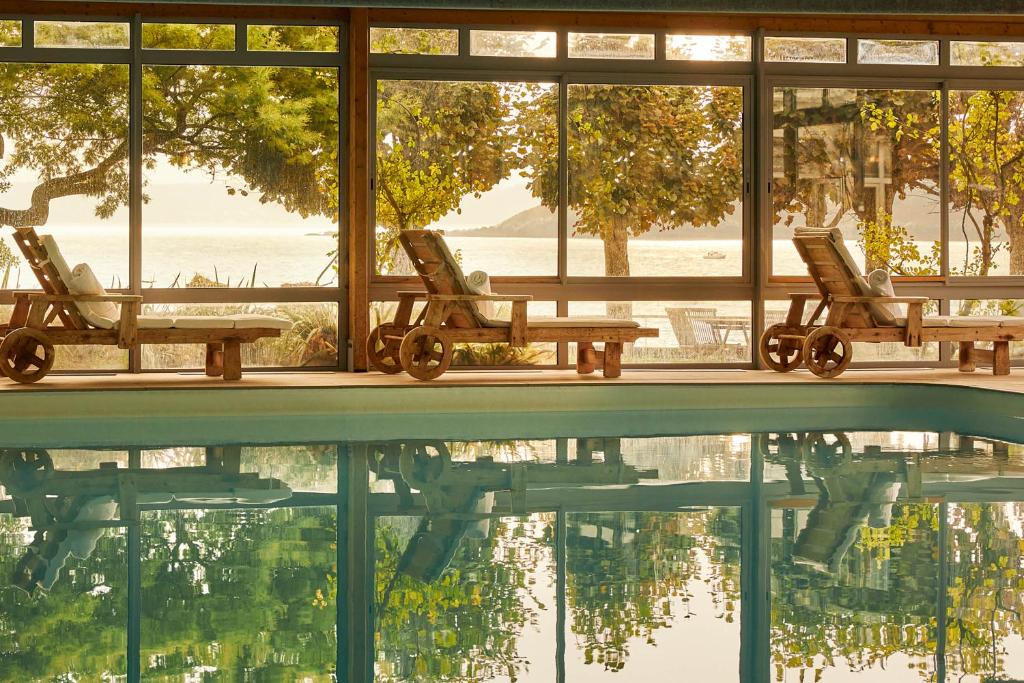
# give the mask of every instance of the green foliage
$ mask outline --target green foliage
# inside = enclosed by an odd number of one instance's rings
[[[656,228],[663,230],[686,226],[715,226],[736,210],[742,187],[742,89],[723,86],[680,87],[674,86],[574,85],[569,89],[568,122],[569,207],[580,216],[573,229],[580,234],[599,235],[605,243],[605,275],[629,275],[628,239]],[[518,151],[522,157],[521,166],[529,170],[529,188],[548,208],[558,206],[558,91],[550,90],[526,105],[520,115],[523,119]]]
[[[143,163],[152,169],[161,157],[177,167],[215,175],[232,174],[242,178],[242,187],[227,186],[228,195],[256,193],[262,202],[275,202],[300,215],[337,216],[337,91],[336,70],[313,68],[180,66],[147,66],[143,73]],[[81,194],[95,199],[95,214],[105,218],[127,203],[128,69],[122,65],[0,63],[0,147],[6,151],[0,173],[0,192],[9,189],[11,179],[19,172],[32,171],[39,179],[28,206],[0,208],[0,226],[45,225],[51,200]],[[186,24],[154,24],[147,27],[147,38],[157,43],[203,47],[207,37]],[[258,41],[269,44],[313,40],[299,27],[270,27],[255,32]]]
[[[49,592],[39,591],[31,596],[9,583],[15,567],[25,550],[25,522],[0,514],[0,653],[0,681],[102,680],[126,675],[127,570],[125,537],[123,533],[107,533],[100,539],[90,559],[68,558],[58,580]]]
[[[378,81],[377,103],[376,176],[377,264],[382,273],[394,272],[398,247],[397,236],[401,230],[424,227],[459,207],[465,195],[479,196],[508,175],[513,142],[514,126],[511,122],[513,107],[518,107],[532,86],[473,82],[414,81]]]
[[[950,155],[950,197],[953,207],[962,211],[961,221],[951,227],[975,246],[959,267],[964,273],[986,275],[996,266],[993,261],[1002,240],[1008,240],[1010,251],[1010,274],[1024,274],[1024,206],[1021,202],[1024,184],[1024,94],[1014,91],[957,91],[950,95],[951,120],[949,127]]]
[[[537,570],[543,559],[536,534],[538,525],[550,533],[550,526],[536,519],[492,521],[492,531],[485,541],[463,539],[447,571],[435,582],[422,582],[398,571],[404,536],[395,526],[397,519],[379,521],[376,536],[375,595],[379,605],[376,635],[379,681],[436,681],[483,682],[501,676],[516,682],[529,664],[517,652],[517,642],[524,628],[543,605],[530,606],[526,601],[530,575]]]
[[[933,242],[930,253],[922,253],[920,247],[905,227],[893,223],[891,214],[881,213],[873,220],[863,220],[858,223],[859,238],[858,243],[865,255],[868,262],[883,268],[893,275],[902,276],[927,276],[941,274],[941,242]]]
[[[568,526],[567,583],[572,632],[576,634],[584,653],[584,661],[611,671],[627,669],[631,644],[638,642],[655,645],[657,630],[671,627],[677,619],[692,616],[689,606],[693,583],[701,581],[707,584],[716,612],[715,617],[732,623],[738,614],[740,593],[740,536],[738,507],[697,513],[602,513],[571,515]],[[582,526],[595,526],[600,530],[596,536],[580,534]]]
[[[503,343],[489,343],[485,344],[460,344],[454,348],[453,365],[480,366],[527,365],[542,363],[546,357],[551,356],[550,352],[532,345],[521,347],[516,347]]]
[[[148,680],[175,682],[200,667],[212,667],[231,679],[329,681],[337,651],[334,614],[309,608],[309,595],[335,561],[336,522],[334,508],[210,511],[202,512],[163,512],[144,515],[143,584],[142,658]]]

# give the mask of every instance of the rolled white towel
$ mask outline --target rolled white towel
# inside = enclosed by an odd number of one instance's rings
[[[492,293],[489,276],[485,271],[477,270],[468,274],[466,281],[469,288],[472,293],[480,295],[488,295]],[[477,307],[480,313],[485,317],[489,319],[494,318],[495,314],[495,307],[493,301],[477,302]]]
[[[103,329],[112,329],[120,317],[118,304],[107,301],[99,302],[77,302],[76,304],[83,317],[93,326]],[[71,278],[65,284],[71,294],[82,295],[105,295],[106,291],[88,264],[82,263],[75,266],[71,271]]]
[[[877,269],[870,272],[866,277],[867,286],[871,296],[894,297],[895,293],[889,273],[883,269]],[[870,309],[877,323],[881,325],[896,325],[898,318],[905,318],[906,314],[902,306],[897,304],[871,303]]]

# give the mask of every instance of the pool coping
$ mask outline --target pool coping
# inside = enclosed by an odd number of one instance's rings
[[[286,443],[281,434],[296,434],[295,441],[339,441],[426,438],[504,439],[567,436],[644,436],[762,431],[899,430],[953,431],[1024,443],[1024,394],[1011,390],[925,381],[784,382],[587,382],[527,383],[512,380],[492,383],[314,386],[234,385],[213,390],[195,386],[118,387],[102,390],[64,387],[30,391],[0,391],[0,446],[48,446],[73,442],[85,445],[216,443]]]

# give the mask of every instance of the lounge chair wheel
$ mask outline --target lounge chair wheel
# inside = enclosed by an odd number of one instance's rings
[[[823,378],[833,378],[842,373],[849,365],[852,360],[853,351],[852,342],[849,336],[839,328],[828,326],[822,326],[811,331],[804,340],[803,353],[804,361],[813,374]]]
[[[18,383],[33,383],[43,378],[53,366],[55,355],[54,347],[47,335],[36,329],[24,327],[15,330],[6,335],[0,347],[0,369],[7,376]]]
[[[54,465],[51,457],[47,451],[42,449],[3,449],[0,453],[0,480],[10,492],[21,492],[31,490],[51,475],[54,469]]]
[[[834,466],[852,459],[852,445],[848,436],[841,432],[828,433],[812,432],[807,434],[803,444],[804,457],[806,462],[822,465]],[[833,438],[830,442],[829,437]]]
[[[762,335],[759,341],[759,355],[764,364],[773,370],[779,372],[789,372],[799,367],[803,361],[803,353],[800,342],[794,339],[783,339],[779,337],[783,334],[792,333],[793,329],[783,324],[775,324],[768,328]]]
[[[451,454],[444,442],[416,442],[403,445],[402,451],[399,457],[399,471],[404,481],[411,487],[418,490],[422,490],[443,479],[451,469]]]
[[[382,327],[378,325],[369,335],[367,341],[367,355],[372,366],[380,372],[388,374],[396,374],[402,371],[399,349],[401,340],[383,338]]]
[[[402,369],[414,378],[425,381],[433,379],[444,373],[450,366],[453,356],[453,344],[448,334],[435,326],[425,325],[416,328],[407,333],[401,343],[399,354]]]

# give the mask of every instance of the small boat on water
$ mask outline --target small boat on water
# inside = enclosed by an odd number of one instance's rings
[[[726,258],[726,256],[724,253],[717,251],[713,250],[705,253],[703,258],[707,260],[722,260]]]

